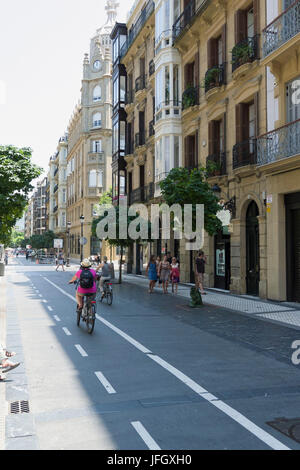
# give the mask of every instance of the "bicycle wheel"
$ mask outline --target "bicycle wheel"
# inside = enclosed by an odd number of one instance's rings
[[[113,299],[113,294],[112,290],[109,290],[106,295],[107,300],[107,304],[110,305],[112,305]]]
[[[78,328],[80,326],[81,314],[81,313],[78,309],[77,312],[77,324]]]
[[[102,295],[100,289],[101,288],[97,288],[96,299],[97,302],[101,302],[101,299]]]
[[[89,334],[92,334],[94,330],[96,315],[95,305],[91,305],[89,308],[86,320],[87,329]]]

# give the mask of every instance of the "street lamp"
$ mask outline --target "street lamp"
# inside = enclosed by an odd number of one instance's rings
[[[70,267],[70,236],[71,222],[68,222],[67,225],[68,244],[68,248],[67,263],[67,267]]]
[[[83,225],[85,218],[82,214],[80,217],[81,225],[81,239],[80,243],[81,249],[80,248],[81,256],[81,264],[83,260],[83,242],[82,244],[83,240]]]

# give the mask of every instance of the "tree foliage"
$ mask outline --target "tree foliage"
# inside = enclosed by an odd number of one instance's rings
[[[28,201],[28,196],[33,187],[30,183],[41,174],[42,169],[32,163],[31,158],[31,149],[27,148],[23,148],[19,149],[12,146],[0,146],[0,243],[9,245],[12,231],[18,219],[22,217],[25,208]]]
[[[30,237],[27,244],[33,246],[31,247],[37,250],[40,249],[48,249],[53,248],[53,242],[56,237],[55,233],[52,231],[48,231],[41,235],[37,234]]]
[[[23,247],[23,243],[25,238],[23,232],[20,232],[14,229],[13,228],[11,235],[11,239],[9,244],[11,248],[14,248]]]
[[[196,204],[204,204],[204,227],[207,233],[212,236],[218,232],[222,227],[221,222],[216,215],[220,210],[219,199],[215,194],[207,181],[207,171],[205,168],[195,169],[190,172],[188,169],[182,168],[176,168],[171,170],[167,177],[160,184],[162,196],[165,202],[170,206],[174,204],[179,204],[183,209],[185,204],[191,204],[193,208],[194,217],[196,213]]]

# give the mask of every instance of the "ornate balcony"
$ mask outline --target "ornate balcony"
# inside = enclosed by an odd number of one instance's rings
[[[234,47],[232,51],[232,72],[234,72],[241,66],[245,64],[253,62],[259,59],[259,35],[255,35],[254,37],[245,39],[236,45]]]
[[[189,108],[194,106],[199,105],[199,87],[190,86],[183,92],[182,99],[182,110],[185,110]]]
[[[197,16],[207,7],[211,0],[192,0],[186,7],[182,13],[176,21],[173,26],[173,40],[174,42],[183,34],[185,30],[187,30]]]
[[[263,30],[263,44],[262,49],[264,58],[278,49],[284,44],[297,35],[300,31],[300,1],[298,0],[287,9]]]
[[[225,69],[226,65],[224,62],[224,64],[211,68],[206,72],[205,79],[205,91],[206,93],[212,89],[222,86],[225,82]]]
[[[243,142],[237,143],[233,148],[233,168],[234,170],[238,168],[250,165],[253,165],[257,163],[257,139],[251,138]]]
[[[300,120],[298,120],[293,122],[260,136],[257,140],[257,164],[260,166],[272,163],[292,157],[300,154]]]
[[[132,155],[134,152],[134,143],[133,141],[129,141],[127,142],[126,143],[126,147],[125,151],[126,155]]]
[[[125,56],[132,44],[135,40],[139,34],[143,27],[154,11],[155,9],[155,5],[153,0],[149,0],[147,4],[143,10],[142,10],[140,15],[135,24],[131,27],[126,41],[123,45],[120,52],[120,57],[121,59]]]

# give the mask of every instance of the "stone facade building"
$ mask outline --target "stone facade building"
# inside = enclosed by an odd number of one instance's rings
[[[111,122],[112,110],[112,66],[110,34],[115,21],[117,4],[113,1],[107,1],[106,9],[107,13],[107,23],[97,31],[96,35],[92,38],[90,46],[90,55],[86,54],[84,60],[81,99],[75,110],[68,127],[67,187],[67,219],[71,224],[70,236],[71,252],[71,258],[78,259],[82,256],[88,257],[101,251],[101,243],[98,239],[91,236],[91,224],[95,214],[94,210],[95,204],[99,203],[99,197],[111,187],[112,126]],[[80,240],[82,236],[86,238],[86,242],[81,253]]]

